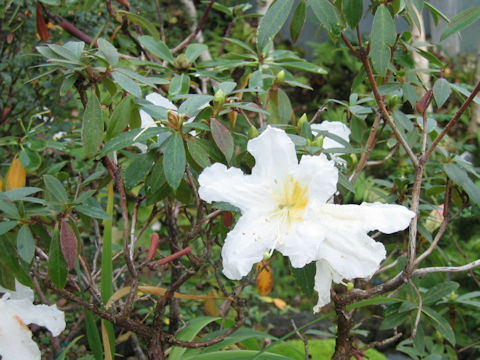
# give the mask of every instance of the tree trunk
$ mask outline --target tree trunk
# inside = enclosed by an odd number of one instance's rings
[[[346,305],[335,303],[335,310],[337,314],[338,324],[337,335],[336,339],[335,352],[332,358],[334,360],[349,360],[353,353],[354,349],[353,345],[354,343],[354,338],[351,334],[351,330],[353,326],[353,312],[346,309]]]

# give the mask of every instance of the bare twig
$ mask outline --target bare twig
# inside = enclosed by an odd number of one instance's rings
[[[305,354],[305,359],[308,360],[310,359],[308,344],[308,338],[302,335],[298,329],[295,323],[294,319],[291,319],[291,323],[298,337],[302,340],[304,344]]]
[[[431,267],[419,269],[413,271],[413,276],[422,276],[430,273],[447,272],[462,272],[467,271],[480,266],[480,259],[477,260],[465,265],[456,267]]]
[[[418,307],[416,316],[413,329],[412,330],[411,339],[414,339],[416,336],[418,327],[421,317],[422,310],[423,304],[423,300],[421,295],[419,291],[411,279],[408,281],[414,290],[418,298]]]

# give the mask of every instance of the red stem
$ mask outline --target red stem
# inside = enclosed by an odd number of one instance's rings
[[[192,251],[192,247],[191,246],[187,246],[186,248],[177,252],[158,261],[157,262],[158,265],[164,265],[182,256],[191,252]]]

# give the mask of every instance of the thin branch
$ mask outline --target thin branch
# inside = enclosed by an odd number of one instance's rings
[[[366,166],[376,166],[384,164],[386,161],[390,160],[393,156],[398,150],[400,146],[400,145],[398,142],[391,151],[390,153],[381,160],[377,160],[367,161]]]
[[[396,341],[396,340],[400,339],[403,335],[402,333],[398,333],[393,336],[384,340],[380,341],[376,341],[369,344],[359,349],[359,352],[364,352],[369,349],[371,348],[375,348],[384,346]]]
[[[412,275],[415,276],[422,276],[430,273],[445,272],[461,272],[468,271],[475,268],[480,266],[480,259],[479,259],[467,264],[462,266],[454,267],[431,267],[414,270]]]
[[[418,308],[415,320],[413,330],[412,328],[412,333],[410,338],[413,339],[416,337],[418,327],[421,317],[422,310],[423,304],[423,300],[421,295],[418,289],[413,282],[414,281],[409,280],[410,285],[412,286],[418,298]]]
[[[155,0],[156,8],[157,8],[157,12],[159,19],[159,23],[161,36],[161,40],[165,43],[166,39],[165,34],[164,22],[160,5],[159,0]]]
[[[210,11],[215,1],[216,0],[210,0],[210,1],[202,17],[198,23],[196,29],[188,36],[181,43],[171,50],[172,54],[174,54],[186,47],[197,35],[201,30],[208,17]]]
[[[308,338],[302,335],[298,329],[295,323],[294,319],[291,319],[291,323],[298,337],[302,340],[304,344],[305,354],[305,359],[308,360],[310,359],[308,344]]]

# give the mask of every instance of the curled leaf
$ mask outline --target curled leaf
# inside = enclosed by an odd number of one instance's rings
[[[76,236],[70,225],[66,219],[61,220],[60,237],[60,241],[62,253],[64,257],[68,269],[71,270],[74,268],[77,256],[78,250],[78,245]]]
[[[264,261],[260,261],[262,262],[257,263],[256,270],[257,271],[256,282],[257,291],[260,296],[264,296],[269,294],[272,290],[274,281],[272,268],[271,268],[270,264]]]
[[[18,157],[16,157],[13,161],[7,173],[6,179],[5,190],[8,191],[14,189],[21,188],[25,187],[26,181],[26,171],[22,165]]]

